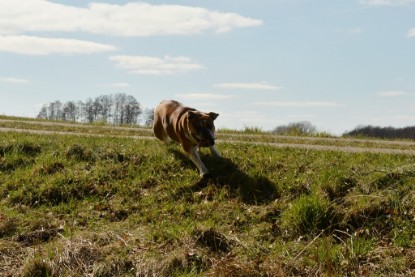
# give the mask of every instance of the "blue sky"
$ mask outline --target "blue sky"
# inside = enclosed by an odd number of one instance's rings
[[[43,103],[54,101],[84,100],[102,95],[122,92],[133,95],[145,108],[154,108],[162,99],[175,99],[201,110],[219,112],[216,126],[236,129],[253,126],[268,130],[290,122],[309,121],[322,131],[340,134],[361,124],[402,127],[415,124],[415,0],[344,0],[334,1],[310,0],[158,1],[140,2],[132,1],[0,0],[0,114],[35,117]]]

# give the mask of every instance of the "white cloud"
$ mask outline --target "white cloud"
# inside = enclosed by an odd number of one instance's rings
[[[290,118],[297,120],[312,119],[319,117],[315,114],[289,114],[285,117]]]
[[[409,123],[409,124],[413,125],[413,123],[415,120],[415,115],[395,115],[394,118],[398,119],[396,120],[408,121]]]
[[[88,41],[58,38],[41,38],[36,36],[35,32],[84,32],[97,34],[123,36],[181,35],[188,35],[206,32],[213,32],[217,33],[230,31],[236,28],[259,26],[263,24],[261,20],[253,19],[233,13],[225,13],[196,7],[176,5],[154,5],[142,2],[132,2],[124,4],[92,3],[85,7],[79,7],[50,2],[45,0],[28,0],[24,1],[8,0],[0,0],[0,51],[36,55],[44,55],[56,53],[70,54],[89,53],[115,50],[113,46]]]
[[[365,5],[380,6],[400,6],[409,4],[415,2],[414,0],[361,0],[360,3]]]
[[[258,26],[264,23],[260,20],[254,19],[242,16],[235,13],[225,13],[196,7],[176,5],[154,5],[142,2],[132,2],[122,5],[103,3],[92,3],[85,7],[77,7],[40,0],[21,1],[11,0],[1,0],[0,19],[0,35],[13,35],[31,32],[41,32],[58,31],[75,32],[80,31],[100,34],[124,36],[178,35],[187,35],[209,31],[216,32],[226,32],[236,28]]]
[[[131,73],[137,74],[158,75],[166,75],[186,72],[201,69],[204,67],[193,61],[188,57],[181,56],[177,57],[166,56],[162,58],[146,56],[111,56],[109,59],[117,64],[117,66],[121,68],[126,69]]]
[[[357,27],[355,28],[349,29],[348,32],[350,35],[358,35],[363,33],[363,30],[361,28]]]
[[[397,97],[402,96],[407,94],[407,93],[403,91],[398,91],[392,90],[390,91],[382,91],[377,93],[378,96],[385,97]]]
[[[293,108],[300,107],[298,108],[317,107],[323,108],[326,107],[336,107],[343,106],[340,104],[335,102],[323,101],[280,101],[282,102],[276,101],[269,101],[267,102],[261,101],[257,102],[255,102],[254,105],[261,106],[283,107]]]
[[[29,83],[29,81],[25,79],[18,78],[6,77],[0,77],[0,83],[8,83],[21,84],[25,84]]]
[[[415,37],[415,28],[413,28],[409,30],[407,34],[408,37]]]
[[[254,90],[278,90],[282,88],[278,86],[272,85],[268,83],[262,82],[258,83],[227,83],[215,84],[214,86],[215,88],[234,89]]]
[[[46,38],[31,36],[26,36],[22,35],[20,36],[0,36],[0,51],[18,53],[18,54],[37,55],[60,54],[84,54],[102,52],[115,50],[116,48],[110,45],[103,44],[87,41],[72,39],[50,38]]]
[[[256,110],[237,110],[232,112],[226,111],[222,111],[224,112],[219,111],[220,116],[219,120],[216,124],[217,127],[222,128],[220,127],[229,128],[242,129],[250,127],[257,127],[263,130],[270,130],[274,128],[278,125],[284,123],[284,121],[278,118],[273,117]]]
[[[182,99],[191,100],[199,100],[197,101],[204,100],[202,101],[211,100],[225,100],[233,98],[235,96],[231,95],[216,94],[210,93],[190,93],[186,94],[176,94],[176,96]]]
[[[131,85],[127,83],[123,82],[119,82],[117,83],[113,83],[97,84],[100,86],[110,87],[117,88],[124,88],[131,87]]]

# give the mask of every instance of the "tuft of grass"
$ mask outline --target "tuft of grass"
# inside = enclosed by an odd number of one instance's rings
[[[13,236],[17,230],[19,224],[18,220],[11,217],[3,216],[1,213],[0,216],[0,238]]]
[[[7,173],[9,173],[21,168],[24,168],[34,163],[34,159],[30,157],[26,157],[14,156],[6,159],[0,159],[0,171]]]
[[[98,264],[95,268],[93,274],[95,276],[99,276],[103,277],[108,276],[108,277],[115,276],[135,276],[136,270],[134,265],[132,261],[125,257],[114,255],[108,257],[103,261]]]
[[[50,277],[55,276],[51,267],[51,266],[44,261],[38,258],[32,258],[34,259],[29,259],[23,267],[22,271],[20,275],[20,276],[25,277]]]
[[[41,146],[37,144],[26,141],[22,141],[24,142],[15,143],[7,144],[9,145],[0,146],[0,156],[4,156],[7,154],[13,153],[26,155],[31,156],[38,155],[41,151]]]
[[[36,169],[36,171],[38,174],[45,175],[52,175],[59,172],[63,171],[65,169],[65,165],[61,162],[50,162],[52,163],[43,165]]]
[[[245,126],[243,132],[243,133],[248,134],[263,134],[264,132],[261,127],[255,126]]]
[[[316,241],[315,246],[310,249],[309,254],[310,259],[316,262],[316,275],[326,275],[330,276],[339,273],[337,268],[341,268],[341,263],[343,256],[342,250],[342,246],[335,241],[333,237],[326,237],[320,238]]]
[[[92,162],[96,160],[95,154],[94,151],[93,151],[82,146],[77,144],[73,144],[75,145],[70,146],[66,152],[66,156],[67,158],[71,158],[80,161],[90,161]]]
[[[326,230],[331,228],[337,224],[337,219],[333,208],[328,200],[323,197],[316,195],[302,195],[291,203],[290,207],[283,212],[281,216],[281,225],[283,229],[286,229],[287,234],[294,235],[292,234],[306,235],[314,235],[322,230]]]
[[[357,183],[356,179],[344,177],[345,178],[339,178],[341,179],[337,182],[333,183],[326,183],[321,186],[322,189],[327,195],[331,202],[332,201],[340,200],[348,194],[352,192],[353,188],[357,187]]]
[[[197,230],[195,233],[196,239],[196,243],[202,246],[207,248],[211,251],[216,252],[229,253],[231,250],[231,244],[227,238],[212,228],[211,228],[207,230]]]
[[[272,276],[279,277],[286,276],[283,269],[278,261],[274,260],[270,260],[266,259],[264,262],[254,261],[239,260],[235,257],[231,255],[222,258],[217,261],[213,264],[211,269],[207,272],[207,276],[234,276],[238,277],[249,276]]]

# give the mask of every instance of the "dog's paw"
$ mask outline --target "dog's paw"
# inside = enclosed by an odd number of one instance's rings
[[[207,172],[205,173],[201,173],[200,175],[201,179],[206,180],[212,179],[212,177],[213,177],[211,173]]]

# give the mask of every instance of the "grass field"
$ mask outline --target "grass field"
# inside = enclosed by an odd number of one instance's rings
[[[195,167],[178,146],[166,147],[156,140],[140,139],[127,136],[149,136],[149,130],[119,129],[102,126],[52,126],[20,122],[3,122],[1,127],[80,133],[76,135],[8,132],[1,133],[0,148],[0,276],[11,276],[330,276],[409,276],[415,273],[415,157],[411,155],[360,153],[274,147],[249,143],[253,136],[239,137],[247,143],[227,143],[236,134],[223,133],[218,148],[224,158],[215,158],[203,150],[201,156],[212,173],[211,179],[201,180]],[[371,142],[365,143],[338,139],[323,144],[371,146]],[[253,140],[259,142],[277,138],[258,134]],[[414,149],[410,143],[402,149]]]

